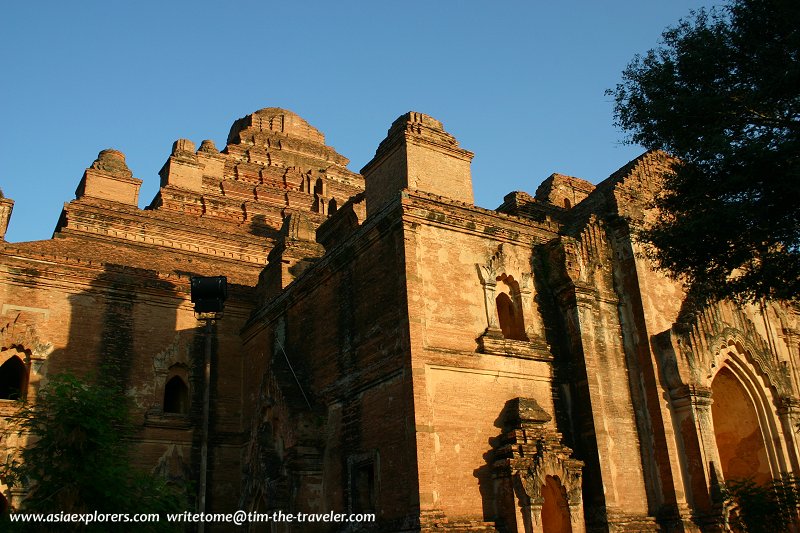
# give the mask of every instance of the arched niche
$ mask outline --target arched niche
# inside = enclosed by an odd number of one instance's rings
[[[797,463],[797,447],[792,437],[796,424],[779,413],[784,394],[780,371],[774,364],[769,353],[753,353],[752,342],[747,343],[739,335],[731,335],[717,339],[712,345],[717,347],[711,360],[711,368],[704,382],[711,394],[712,403],[710,408],[714,429],[712,437],[717,456],[718,472],[724,478],[739,478],[753,475],[757,482],[765,482],[784,473],[792,471]],[[746,456],[748,461],[757,459],[759,465],[744,469],[741,462]],[[730,419],[726,418],[732,411],[739,411]],[[736,435],[740,438],[750,437],[740,442]],[[739,448],[736,452],[731,451],[731,447]],[[735,431],[730,430],[733,424]]]
[[[175,365],[170,368],[170,376],[164,385],[164,398],[163,407],[164,413],[182,415],[189,414],[189,409],[191,402],[191,396],[189,392],[189,386],[186,379],[186,368],[181,365]]]
[[[541,511],[541,524],[543,533],[572,533],[569,504],[567,498],[566,491],[558,477],[547,475],[541,490],[543,501]]]
[[[772,479],[772,475],[763,432],[753,400],[740,380],[729,367],[723,367],[714,377],[711,386],[713,400],[712,411],[715,438],[720,461],[720,467],[725,480],[753,478],[756,483],[765,485]]]
[[[326,190],[325,184],[322,178],[317,178],[314,185],[313,192],[314,193],[321,196],[325,195],[325,188]]]
[[[0,364],[0,400],[21,400],[25,398],[25,394],[27,387],[27,379],[28,371],[27,366],[18,355],[13,355]]]
[[[511,276],[504,273],[497,277],[497,286],[496,307],[499,327],[506,339],[515,340],[528,340],[525,332],[525,328],[519,283]]]
[[[800,458],[796,428],[800,419],[800,400],[795,395],[786,366],[755,326],[747,312],[733,303],[723,301],[699,310],[688,303],[685,317],[664,334],[658,336],[654,345],[658,350],[663,381],[669,392],[673,428],[679,429],[678,454],[687,502],[696,511],[715,513],[720,510],[721,495],[720,486],[725,480],[753,474],[762,482],[800,469]],[[744,468],[739,461],[754,456],[758,462],[757,468]],[[741,422],[732,412],[744,412]]]
[[[538,405],[535,399],[519,397],[508,401],[501,416],[503,427],[501,436],[493,441],[494,451],[490,454],[498,498],[496,513],[508,530],[530,533],[555,532],[584,533],[582,490],[582,476],[583,462],[572,457],[572,450],[561,443],[561,435],[551,427],[552,416]]]
[[[192,332],[187,331],[177,333],[171,344],[161,352],[155,355],[153,360],[154,382],[152,401],[148,416],[158,418],[161,414],[166,413],[165,406],[167,383],[177,376],[181,379],[186,389],[190,405],[191,401],[191,394],[194,389],[191,361]],[[176,391],[180,389],[176,381],[169,389]]]

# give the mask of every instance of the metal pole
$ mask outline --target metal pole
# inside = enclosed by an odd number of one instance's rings
[[[212,345],[211,340],[213,319],[205,318],[205,343],[204,366],[204,382],[203,403],[202,426],[199,487],[198,508],[199,513],[204,513],[206,508],[207,461],[208,451],[209,419],[210,404],[211,352]],[[198,533],[204,533],[204,522],[201,518],[198,528]]]

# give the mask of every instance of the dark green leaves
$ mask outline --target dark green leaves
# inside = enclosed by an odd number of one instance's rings
[[[17,453],[12,453],[0,467],[0,479],[9,486],[26,489],[29,493],[24,502],[24,512],[57,513],[154,513],[183,512],[189,508],[182,492],[166,485],[164,481],[131,467],[129,439],[133,431],[129,411],[129,400],[116,388],[84,381],[70,374],[52,376],[45,387],[39,390],[35,403],[21,406],[16,425],[9,431],[29,438],[29,444]],[[148,524],[151,531],[175,531],[175,526],[164,521],[160,524]],[[6,524],[1,527],[16,527],[21,531],[37,531],[36,525]],[[104,524],[75,530],[106,531],[109,524]],[[125,524],[114,524],[114,530],[127,531]]]
[[[792,530],[791,526],[797,524],[800,501],[800,480],[791,474],[787,474],[780,478],[775,479],[767,486],[758,485],[751,479],[737,479],[728,481],[724,488],[723,495],[730,509],[730,521],[735,530],[751,533],[769,533]]]
[[[661,212],[654,225],[637,234],[658,266],[685,281],[699,299],[797,299],[800,292],[800,3],[783,0],[735,0],[723,10],[699,11],[663,33],[661,46],[634,60],[623,73],[623,81],[614,90],[616,123],[629,134],[628,140],[652,149],[663,149],[681,160],[666,179],[664,192],[653,203]]]

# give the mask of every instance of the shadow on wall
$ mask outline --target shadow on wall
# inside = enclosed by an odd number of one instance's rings
[[[68,296],[70,307],[69,331],[65,348],[54,351],[48,358],[45,368],[45,375],[69,371],[79,376],[89,377],[128,391],[134,383],[139,384],[148,374],[152,377],[152,360],[148,365],[146,359],[151,358],[159,348],[154,345],[162,332],[175,332],[178,301],[183,300],[177,293],[174,284],[158,278],[153,272],[116,265],[106,265],[104,271],[91,282],[89,289]],[[159,293],[159,305],[154,305],[139,293],[145,291]],[[173,306],[162,305],[168,299],[176,302]]]
[[[271,239],[277,239],[279,233],[279,229],[276,229],[269,224],[264,214],[255,214],[249,218],[249,233],[255,236],[264,237]]]
[[[489,451],[483,454],[485,464],[474,470],[473,475],[478,481],[479,490],[482,499],[483,515],[483,520],[487,522],[495,522],[501,531],[511,530],[499,515],[498,504],[498,498],[513,496],[513,494],[501,494],[498,481],[495,477],[495,462],[498,458],[497,451],[503,439],[506,414],[510,402],[507,402],[500,414],[493,423],[494,427],[498,428],[499,434],[495,437],[490,438],[487,443]]]
[[[69,295],[69,328],[65,346],[52,352],[40,370],[45,383],[47,376],[66,372],[119,389],[131,399],[132,419],[141,431],[160,440],[159,444],[134,441],[132,457],[138,467],[161,474],[170,482],[190,482],[199,468],[201,427],[204,335],[201,326],[181,332],[177,331],[178,309],[188,296],[172,282],[165,280],[152,271],[111,264],[106,264],[103,272],[90,282],[89,288]],[[214,464],[214,445],[209,445],[209,466]],[[210,426],[214,428],[213,392]],[[213,479],[213,468],[209,469],[209,486]],[[217,347],[213,345],[212,356],[216,360]],[[212,376],[212,388],[216,382],[215,372]],[[185,449],[187,453],[177,452],[176,448]],[[172,361],[176,356],[181,362]]]
[[[535,295],[534,300],[538,306],[544,323],[544,336],[553,356],[553,383],[552,390],[556,428],[562,435],[562,443],[572,449],[574,458],[584,462],[583,471],[582,496],[587,523],[605,523],[606,504],[592,409],[588,389],[588,383],[581,334],[575,315],[574,301],[562,298],[559,292],[567,281],[564,273],[555,269],[566,268],[557,252],[557,242],[552,242],[539,248],[532,256],[531,266],[533,273]]]

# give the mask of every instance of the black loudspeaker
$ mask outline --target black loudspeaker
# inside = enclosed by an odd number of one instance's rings
[[[220,313],[223,311],[224,303],[227,297],[227,278],[224,276],[204,277],[194,276],[190,278],[191,288],[191,301],[195,304],[194,309],[196,313]]]

